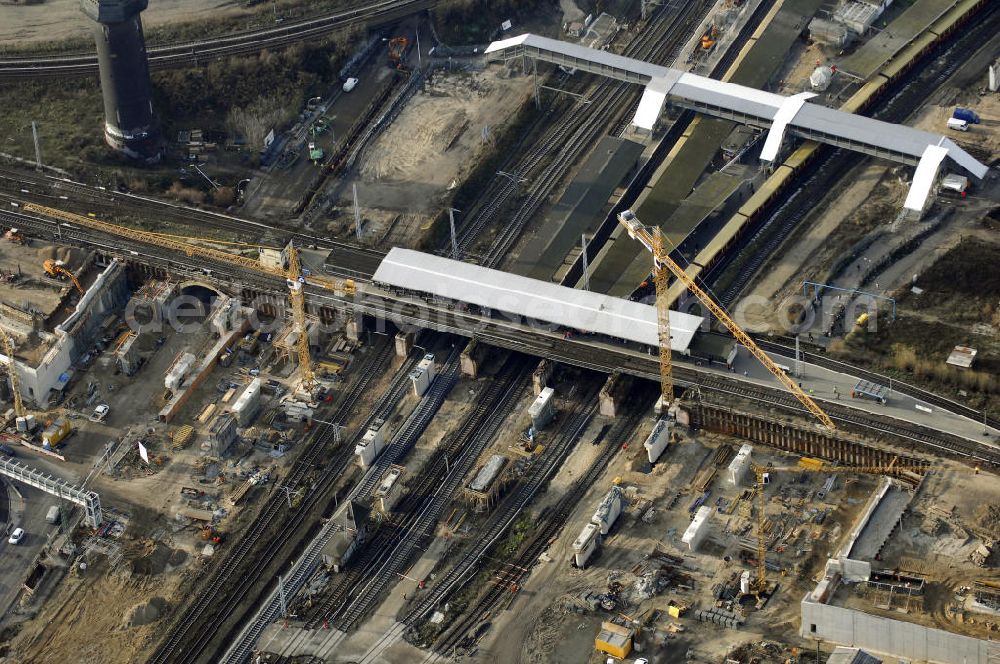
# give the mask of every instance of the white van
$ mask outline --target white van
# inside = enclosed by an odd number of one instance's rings
[[[960,131],[968,131],[969,127],[969,123],[967,121],[955,118],[948,118],[947,125],[949,129]]]
[[[344,92],[351,92],[355,88],[359,81],[358,78],[351,77],[351,78],[346,79],[342,87]]]

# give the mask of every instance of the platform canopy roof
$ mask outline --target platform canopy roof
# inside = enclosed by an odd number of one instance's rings
[[[656,307],[607,295],[581,290],[412,250],[393,248],[386,256],[372,278],[373,282],[420,292],[472,304],[516,317],[519,322],[537,326],[551,325],[600,334],[653,346],[658,346]],[[682,353],[687,351],[696,332],[703,323],[703,317],[672,310],[670,316],[672,349]]]
[[[646,89],[633,122],[640,127],[651,129],[667,100],[703,113],[765,128],[771,127],[783,135],[786,130],[804,138],[906,163],[917,164],[929,145],[944,147],[950,159],[976,177],[983,178],[989,169],[947,137],[906,126],[886,122],[807,102],[790,104],[786,96],[709,78],[653,64],[636,59],[532,34],[525,34],[492,43],[484,52],[492,59],[511,59],[523,56],[643,85]]]

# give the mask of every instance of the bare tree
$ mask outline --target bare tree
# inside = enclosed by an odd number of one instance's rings
[[[232,130],[244,136],[251,148],[260,149],[264,147],[264,140],[271,129],[279,125],[285,117],[287,112],[282,99],[278,97],[262,97],[248,106],[234,108],[229,112],[228,123]]]

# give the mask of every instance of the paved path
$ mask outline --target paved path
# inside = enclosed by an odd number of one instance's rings
[[[878,415],[885,415],[965,438],[975,442],[988,444],[1000,450],[1000,430],[988,428],[988,435],[983,435],[984,428],[982,423],[940,409],[925,402],[897,392],[891,392],[885,405],[873,401],[851,398],[850,394],[858,379],[852,376],[809,364],[803,363],[803,376],[800,380],[802,387],[822,406],[823,402],[843,401],[856,408]],[[777,380],[754,358],[746,350],[741,348],[734,366],[737,374],[747,373],[743,380],[772,387],[780,386]],[[781,365],[791,366],[790,358],[774,355],[774,360]],[[727,373],[723,367],[715,371],[719,373]],[[918,405],[928,410],[917,409]]]

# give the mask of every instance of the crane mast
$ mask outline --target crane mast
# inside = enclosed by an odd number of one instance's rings
[[[13,394],[13,399],[15,416],[20,420],[26,418],[27,412],[23,403],[14,357],[14,348],[11,339],[4,329],[0,326],[0,340],[2,340],[4,352],[8,359],[7,367]]]
[[[672,353],[672,338],[670,322],[668,293],[670,275],[666,266],[661,263],[654,262],[654,275],[658,331],[661,390],[660,408],[662,413],[666,413],[673,398]],[[655,248],[657,254],[665,253],[662,234],[657,234]]]
[[[315,386],[315,376],[310,356],[304,286],[311,285],[320,287],[350,296],[357,292],[354,280],[303,275],[298,251],[290,242],[288,250],[288,264],[286,268],[265,266],[259,260],[192,243],[195,238],[184,238],[148,232],[104,222],[97,219],[31,203],[24,203],[22,209],[60,221],[70,223],[101,232],[182,253],[188,256],[195,256],[231,265],[255,272],[285,278],[288,287],[294,325],[297,334],[296,349],[302,373],[302,387],[310,394]]]
[[[310,394],[315,386],[315,376],[311,362],[307,317],[303,287],[304,278],[301,273],[301,265],[298,251],[291,242],[288,247],[288,258],[287,279],[293,316],[295,331],[297,335],[296,345],[302,381],[302,387],[305,392]]]
[[[665,241],[659,228],[650,229],[642,224],[631,210],[625,210],[618,215],[619,223],[625,227],[630,237],[639,241],[654,255],[654,270],[667,269],[719,319],[740,343],[802,403],[805,408],[831,430],[835,430],[836,426],[828,415],[749,337],[719,304],[715,302],[671,257],[665,247]],[[658,280],[657,285],[657,302],[658,322],[661,322],[660,309],[669,307],[666,299],[666,287],[661,291]],[[662,336],[660,340],[661,366],[661,380],[663,371],[664,346]],[[666,348],[666,358],[670,358],[670,348],[669,343]]]

